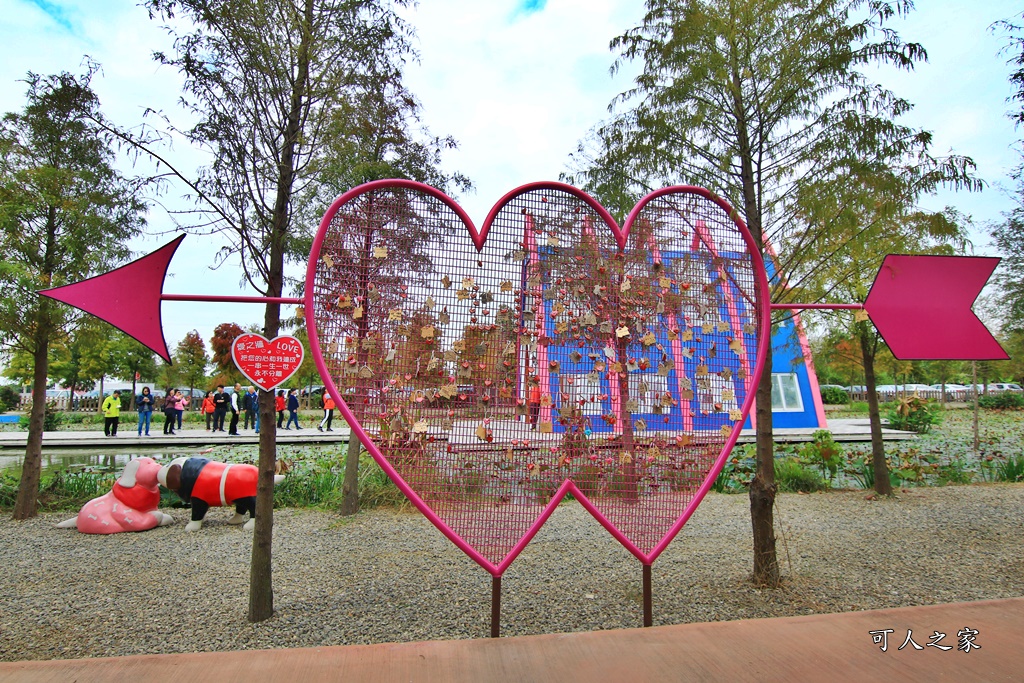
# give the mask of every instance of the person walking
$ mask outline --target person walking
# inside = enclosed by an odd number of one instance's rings
[[[104,416],[104,430],[105,436],[116,436],[119,420],[119,416],[121,404],[119,390],[115,390],[112,394],[105,399],[102,405],[102,409]]]
[[[326,431],[333,431],[331,428],[333,413],[336,405],[332,397],[325,391],[322,395],[324,414],[324,416],[321,422],[318,426],[318,431],[324,431],[324,427],[326,424]]]
[[[149,436],[152,412],[154,407],[153,402],[153,397],[149,387],[143,387],[142,392],[136,399],[136,405],[138,413],[138,435],[143,436],[143,427],[145,430],[145,435]]]
[[[205,417],[206,427],[206,431],[211,431],[211,425],[215,410],[215,406],[213,401],[211,392],[207,391],[204,396],[201,406],[201,410]]]
[[[234,385],[234,390],[230,396],[230,409],[232,413],[228,433],[229,436],[239,436],[238,430],[239,414],[242,407],[240,403],[242,398],[241,393],[241,386],[239,382]]]
[[[286,408],[285,390],[278,390],[275,399],[275,408],[278,417],[277,422],[277,429],[283,429],[284,412]]]
[[[245,388],[244,399],[241,406],[244,410],[244,419],[243,428],[248,429],[251,421],[254,429],[258,429],[255,416],[257,408],[256,403],[256,394],[252,385]]]
[[[225,419],[229,404],[230,398],[224,391],[224,385],[218,385],[215,393],[212,398],[214,406],[213,432],[223,432]]]
[[[176,419],[176,409],[177,403],[175,397],[173,388],[168,388],[164,398],[163,411],[165,419],[162,432],[166,435],[175,435],[174,427]]]
[[[183,412],[188,407],[190,400],[189,398],[184,396],[182,392],[179,389],[175,394],[176,408],[176,421],[178,430],[182,429]]]
[[[254,429],[257,436],[260,432],[260,423],[259,400],[259,393],[252,387],[250,387],[251,393],[249,397],[253,413]]]
[[[295,389],[288,390],[287,405],[289,416],[287,424],[285,428],[286,430],[290,429],[290,425],[294,421],[296,429],[299,430],[300,428],[297,415],[299,404]]]
[[[529,419],[532,430],[536,430],[540,412],[541,394],[539,380],[536,376],[531,379],[531,387],[529,391],[529,398],[528,402],[529,414]]]

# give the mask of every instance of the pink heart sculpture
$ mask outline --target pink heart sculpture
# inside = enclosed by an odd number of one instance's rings
[[[304,356],[303,346],[299,340],[292,336],[279,336],[270,341],[261,335],[253,333],[245,333],[235,338],[231,348],[232,359],[242,374],[258,388],[268,391],[287,381],[300,367]]]
[[[702,189],[674,186],[641,199],[620,228],[608,212],[584,192],[560,183],[534,183],[510,192],[492,208],[479,232],[464,211],[442,192],[412,181],[370,182],[339,197],[328,210],[315,237],[307,272],[305,304],[312,353],[333,397],[363,445],[419,509],[464,552],[495,576],[500,576],[569,492],[641,562],[650,565],[679,531],[713,483],[748,416],[764,359],[769,321],[767,276],[751,236],[726,203]]]

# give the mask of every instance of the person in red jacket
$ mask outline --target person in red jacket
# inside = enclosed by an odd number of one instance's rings
[[[278,390],[275,399],[275,409],[278,415],[277,424],[277,428],[280,429],[283,427],[284,413],[286,406],[285,394],[284,390]]]
[[[540,411],[541,395],[538,376],[531,377],[531,386],[529,392],[528,402],[529,406],[529,417],[531,430],[536,430]]]
[[[203,399],[201,406],[202,413],[205,415],[206,425],[206,431],[211,431],[211,424],[215,408],[211,392],[207,391]]]
[[[331,426],[334,410],[336,405],[332,397],[325,392],[323,395],[323,402],[324,416],[318,427],[319,431],[324,431],[324,427],[326,423],[326,431],[332,431]]]

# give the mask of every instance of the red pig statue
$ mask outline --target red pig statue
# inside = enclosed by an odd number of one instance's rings
[[[58,528],[76,528],[83,533],[96,534],[110,534],[125,531],[142,531],[169,524],[173,521],[172,517],[157,510],[160,500],[158,477],[161,467],[151,458],[141,457],[129,461],[111,491],[85,504],[76,517],[57,524]]]

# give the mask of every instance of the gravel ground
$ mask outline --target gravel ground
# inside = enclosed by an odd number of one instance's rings
[[[228,511],[212,510],[201,532],[185,533],[186,511],[174,509],[175,525],[136,534],[92,536],[52,527],[66,515],[47,515],[22,523],[0,518],[0,660],[68,658],[486,637],[489,633],[490,578],[415,512],[372,511],[347,519],[325,512],[289,509],[276,512],[274,551],[275,617],[257,625],[245,622],[251,533],[227,525]],[[747,580],[751,562],[748,498],[744,495],[709,495],[682,533],[653,566],[655,625],[858,610],[1024,596],[1024,485],[977,485],[915,489],[892,500],[869,501],[863,491],[779,495],[776,521],[785,529],[778,548],[786,583],[782,589],[755,589]],[[577,503],[564,503],[503,577],[502,635],[515,635],[641,626],[640,566]]]

